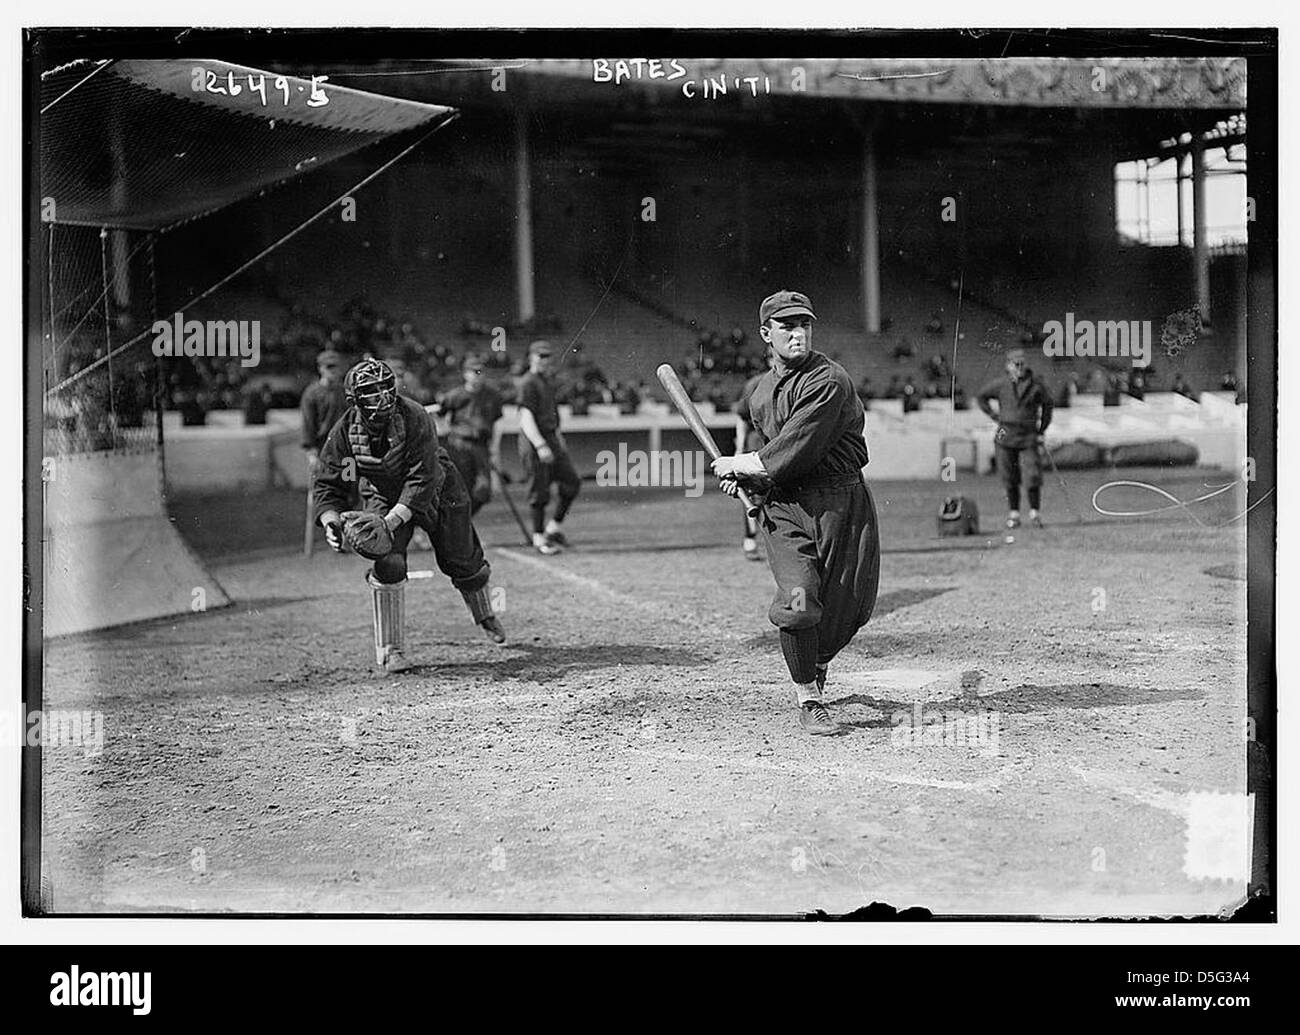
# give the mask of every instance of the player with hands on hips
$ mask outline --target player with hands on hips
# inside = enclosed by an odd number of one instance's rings
[[[485,381],[483,358],[471,353],[462,362],[463,385],[446,392],[439,400],[439,413],[448,423],[447,449],[470,492],[473,514],[491,499],[492,450],[496,422],[503,416],[503,400],[499,393]]]
[[[1023,349],[1016,348],[1007,352],[1006,377],[995,380],[979,391],[977,401],[982,411],[998,424],[995,439],[996,465],[1005,490],[1009,511],[1005,526],[1011,530],[1020,526],[1020,488],[1022,476],[1027,489],[1031,524],[1042,528],[1041,503],[1042,470],[1040,452],[1054,409],[1050,391],[1028,368]]]
[[[318,380],[305,388],[300,402],[302,443],[310,472],[314,468],[325,439],[346,408],[347,403],[342,385],[343,369],[343,356],[333,349],[326,349],[317,355]]]

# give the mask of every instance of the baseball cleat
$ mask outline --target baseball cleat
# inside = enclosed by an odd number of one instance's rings
[[[537,552],[547,556],[558,554],[560,551],[560,547],[556,545],[544,534],[535,534],[533,537],[533,545]]]
[[[390,647],[383,662],[383,668],[387,674],[392,675],[405,672],[415,667],[414,663],[408,659],[400,649]]]
[[[1044,526],[1041,516],[1036,513],[1031,513],[1030,518],[1030,524],[1036,528],[1043,528]]]
[[[752,561],[761,561],[762,559],[756,540],[752,538],[745,538],[742,543],[742,550],[746,559]]]
[[[553,544],[559,547],[567,547],[569,543],[568,539],[562,531],[556,530],[545,533],[547,539]]]
[[[1006,528],[1011,529],[1019,528],[1021,525],[1021,520],[1018,514],[1007,517],[1006,524]]]
[[[490,639],[497,644],[504,644],[507,639],[505,631],[498,618],[494,616],[491,616],[478,623]]]
[[[839,728],[830,715],[829,711],[822,702],[813,700],[800,704],[800,725],[812,736],[829,735],[836,733]]]

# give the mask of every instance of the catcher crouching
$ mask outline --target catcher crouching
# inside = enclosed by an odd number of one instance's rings
[[[398,394],[395,375],[385,363],[367,359],[348,370],[344,384],[348,408],[330,432],[320,452],[314,476],[315,514],[332,548],[341,553],[345,545],[375,563],[365,577],[372,590],[376,664],[393,674],[413,667],[404,654],[404,592],[407,579],[407,549],[415,527],[423,528],[430,537],[438,566],[463,596],[474,621],[498,644],[506,642],[504,630],[491,605],[488,586],[490,569],[470,517],[470,499],[463,481],[440,442],[423,406]],[[361,509],[350,509],[359,494]]]

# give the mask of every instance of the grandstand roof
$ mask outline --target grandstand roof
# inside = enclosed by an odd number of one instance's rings
[[[534,146],[545,149],[549,136],[605,174],[670,158],[673,154],[698,155],[741,137],[753,142],[777,133],[783,143],[804,142],[821,152],[858,151],[867,125],[911,154],[933,153],[951,162],[968,153],[1016,158],[1087,140],[1106,140],[1118,158],[1151,154],[1163,140],[1206,132],[1245,110],[1246,64],[1238,58],[1012,58],[998,59],[655,59],[622,59],[562,59],[388,60],[330,64],[334,79],[404,97],[502,117],[526,110],[536,130]],[[715,84],[726,78],[726,94]]]
[[[873,101],[1086,108],[1166,108],[1234,110],[1245,105],[1246,63],[1241,58],[1009,58],[991,59],[756,59],[679,59],[660,63],[655,76],[644,59],[548,60],[525,67],[526,73],[563,76],[585,80],[598,88],[623,89],[636,85],[686,94],[685,84],[692,84],[689,96],[707,97],[706,82],[722,85],[728,93],[796,94]]]
[[[330,69],[340,76],[374,77],[388,93],[493,105],[518,103],[521,80],[525,98],[550,105],[623,106],[638,100],[665,107],[675,103],[717,113],[755,96],[908,104],[974,105],[1085,109],[1238,111],[1246,106],[1246,60],[1239,58],[1104,58],[1010,57],[997,59],[937,58],[792,59],[700,58],[501,59],[366,62],[352,68],[336,62]],[[505,70],[509,86],[498,76]]]
[[[99,63],[77,62],[52,71],[41,79],[40,196],[55,203],[43,218],[58,223],[143,229],[157,229],[200,216],[396,133],[451,115],[449,107],[384,96],[214,60],[139,60]]]

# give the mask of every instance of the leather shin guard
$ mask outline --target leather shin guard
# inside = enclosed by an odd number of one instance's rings
[[[477,590],[459,590],[476,625],[494,616],[494,611],[491,603],[489,587],[486,583]]]
[[[372,573],[367,575],[367,581],[372,588],[375,655],[377,665],[384,667],[392,650],[402,651],[404,644],[404,596],[406,580],[389,584],[378,582]]]

